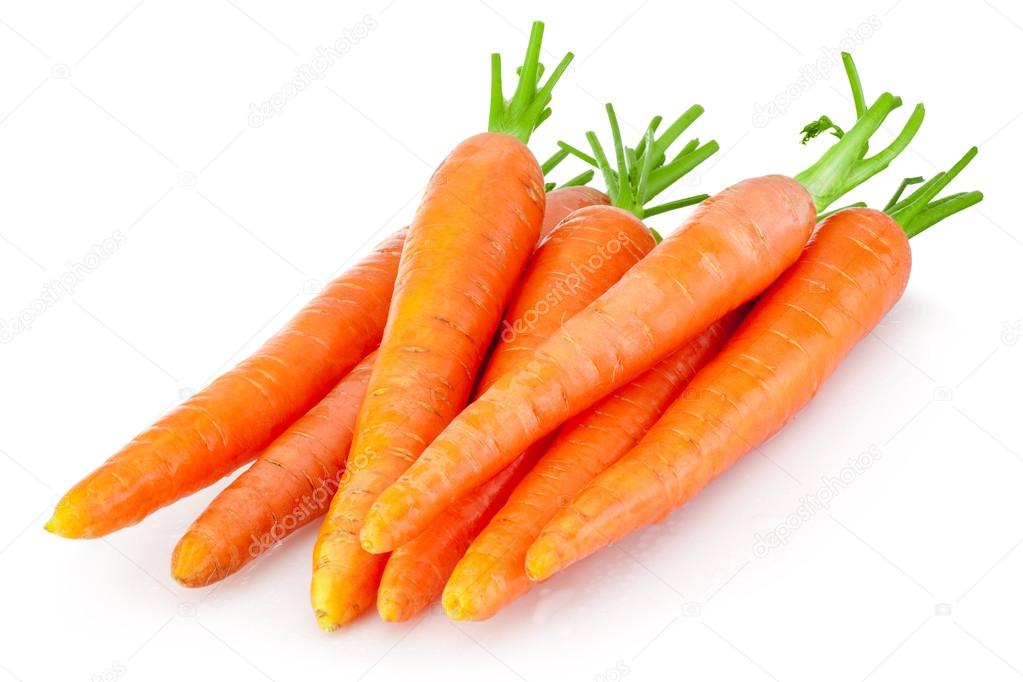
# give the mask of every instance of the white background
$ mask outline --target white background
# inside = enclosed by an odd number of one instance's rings
[[[1017,220],[1023,95],[1016,84],[1023,54],[1023,7],[1008,0],[956,4],[884,0],[849,3],[615,2],[420,3],[410,0],[301,4],[240,0],[1,4],[0,9],[0,320],[16,318],[42,296],[46,282],[76,272],[73,290],[31,314],[31,327],[0,344],[0,680],[329,679],[656,679],[897,680],[914,678],[1011,680],[1022,676],[1023,449],[1018,382],[1023,366],[1023,233]],[[216,491],[205,491],[104,540],[73,542],[47,535],[41,527],[56,496],[174,403],[252,350],[356,254],[408,220],[428,174],[458,140],[485,127],[489,52],[498,48],[515,65],[533,17],[547,20],[547,62],[571,48],[577,61],[556,94],[554,116],[534,139],[537,156],[547,156],[557,136],[579,142],[586,127],[603,126],[601,103],[613,98],[631,134],[653,113],[672,114],[698,101],[708,109],[693,131],[719,140],[723,150],[672,196],[721,188],[751,174],[797,172],[828,144],[800,147],[796,133],[806,121],[826,112],[847,123],[851,107],[834,49],[853,46],[869,99],[886,88],[929,107],[923,131],[890,173],[852,196],[881,203],[902,175],[931,174],[976,143],[982,151],[954,189],[983,188],[986,201],[913,241],[915,268],[906,296],[793,423],[674,516],[560,575],[488,623],[452,624],[437,609],[407,625],[384,624],[372,613],[340,634],[317,630],[307,600],[313,526],[246,572],[210,590],[187,591],[168,577],[169,550]],[[300,67],[361,22],[375,26],[319,79],[256,128],[249,124],[250,106],[272,98]],[[841,486],[826,508],[792,521],[802,502],[869,450],[877,457]],[[92,269],[77,266],[110,237],[124,242]],[[788,541],[764,554],[755,543],[790,520]],[[755,120],[756,106],[775,101],[780,111]],[[652,222],[667,232],[681,219],[674,214]],[[903,121],[909,106],[896,113],[886,135]]]

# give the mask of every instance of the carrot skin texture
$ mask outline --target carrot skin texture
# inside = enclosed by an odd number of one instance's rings
[[[585,185],[558,188],[547,193],[546,200],[546,207],[543,222],[541,226],[540,235],[541,240],[551,233],[558,224],[575,210],[594,205],[610,205],[610,200],[606,194],[594,188]]]
[[[536,245],[546,203],[541,168],[526,146],[510,135],[483,132],[460,143],[433,174],[409,231],[399,266],[390,312],[364,402],[356,423],[356,435],[349,455],[347,479],[334,497],[315,546],[311,597],[318,622],[325,630],[337,629],[371,606],[386,557],[367,554],[359,544],[358,531],[374,497],[404,471],[432,439],[465,404],[484,355],[523,266]]]
[[[507,498],[511,490],[537,459],[534,453],[528,450],[497,475],[472,493],[449,506],[425,532],[391,553],[383,572],[377,598],[377,608],[382,619],[392,622],[403,622],[415,616],[439,597],[452,570],[472,540]]]
[[[559,328],[563,320],[577,312],[609,288],[654,247],[654,240],[648,229],[630,213],[597,203],[571,212],[536,248],[505,314],[497,341],[477,391],[483,391],[503,374],[518,369],[529,361],[530,352]],[[408,620],[439,597],[450,573],[474,537],[500,507],[520,478],[546,449],[547,439],[540,439],[493,478],[451,505],[421,534],[393,552],[387,562],[377,596],[377,609],[384,620]],[[564,204],[555,211],[568,209]]]
[[[344,474],[344,467],[353,433],[356,416],[363,399],[376,352],[369,355],[315,406],[296,421],[262,452],[253,464],[217,496],[177,543],[172,556],[172,575],[180,583],[189,587],[207,586],[232,574],[295,531],[323,515]]]
[[[526,570],[532,579],[541,580],[640,527],[652,523],[684,503],[747,452],[764,442],[800,410],[861,338],[872,330],[903,293],[912,264],[908,241],[901,228],[885,214],[869,209],[848,209],[826,219],[798,262],[767,291],[732,339],[631,452],[597,478],[547,524],[527,554]]]
[[[532,584],[524,570],[526,552],[546,522],[592,479],[631,449],[682,391],[690,379],[721,347],[733,331],[745,312],[741,309],[727,315],[651,369],[602,400],[566,424],[537,463],[516,487],[505,504],[472,543],[453,571],[444,591],[443,606],[450,617],[462,620],[479,620],[488,618],[532,588]]]
[[[606,293],[563,325],[562,330],[536,350],[528,368],[502,378],[450,423],[399,480],[380,495],[366,519],[361,535],[363,544],[374,552],[387,551],[420,533],[444,507],[445,500],[456,499],[496,473],[527,446],[607,394],[639,375],[725,314],[761,292],[796,259],[814,227],[815,207],[809,193],[794,179],[774,175],[742,181],[702,203],[677,232],[668,237]]]
[[[156,422],[76,485],[59,502],[46,529],[68,538],[95,538],[136,523],[158,509],[207,486],[247,462],[320,399],[380,342],[405,234],[404,229],[381,243],[376,250],[331,282],[258,351]]]

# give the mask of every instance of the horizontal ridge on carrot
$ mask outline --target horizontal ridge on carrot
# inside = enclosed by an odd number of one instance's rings
[[[503,377],[456,417],[397,481],[380,494],[366,518],[360,534],[363,547],[372,552],[387,552],[423,531],[451,499],[460,497],[492,476],[528,446],[615,389],[639,375],[722,316],[760,293],[797,259],[814,226],[816,216],[840,196],[883,169],[907,146],[923,120],[923,107],[918,105],[895,140],[876,154],[866,158],[868,141],[902,100],[886,92],[864,111],[854,126],[805,171],[794,177],[772,175],[741,181],[703,202],[675,233],[665,239],[610,290],[564,324],[560,331],[536,350],[527,368]],[[663,152],[659,138],[651,135],[650,150],[640,158],[638,152],[625,155],[639,164]]]
[[[363,399],[375,353],[371,353],[316,405],[296,421],[266,448],[249,468],[218,494],[177,543],[172,556],[172,575],[179,583],[191,587],[207,586],[232,574],[295,531],[324,514],[342,478],[357,413]]]
[[[530,360],[530,353],[561,326],[563,319],[575,314],[620,279],[623,274],[655,246],[654,234],[643,223],[644,205],[655,193],[640,196],[625,182],[638,186],[639,178],[630,179],[620,172],[617,177],[608,175],[608,193],[616,198],[613,206],[598,204],[571,212],[538,247],[506,312],[498,339],[477,391],[482,393],[502,375],[521,369]],[[438,597],[453,567],[476,534],[503,502],[520,477],[546,449],[547,438],[532,444],[500,473],[464,497],[453,502],[424,532],[395,551],[388,560],[378,594],[378,611],[385,620],[407,620]],[[698,153],[697,161],[678,166],[662,187],[666,189],[716,149],[716,143],[709,143]],[[693,108],[682,117],[693,121],[701,110]],[[651,165],[647,174],[660,170],[660,163]],[[705,198],[699,195],[687,203]]]
[[[539,57],[544,26],[538,21],[533,28],[515,92],[510,101],[503,100],[500,57],[494,54],[491,61],[492,84],[489,129],[458,144],[432,176],[409,229],[399,268],[387,324],[359,416],[348,462],[348,477],[333,499],[315,544],[311,599],[318,624],[327,631],[338,628],[365,611],[373,602],[386,557],[365,553],[357,538],[364,517],[376,495],[399,476],[466,403],[481,363],[524,265],[536,246],[545,210],[543,169],[525,145],[534,129],[548,116],[551,92],[572,59],[567,54],[541,87]]]
[[[247,462],[325,394],[380,342],[405,234],[403,230],[384,241],[376,250],[330,283],[254,354],[221,376],[144,431],[64,495],[46,526],[47,530],[68,538],[95,538],[136,523],[158,509],[211,484]]]
[[[442,595],[445,612],[455,620],[476,620],[488,618],[532,587],[524,569],[526,552],[546,522],[593,478],[634,446],[699,369],[719,350],[743,315],[742,309],[729,314],[629,384],[625,385],[566,424],[537,463],[516,487],[508,500],[471,544],[454,569]]]
[[[911,262],[909,239],[934,223],[981,200],[980,192],[961,193],[932,201],[977,152],[974,148],[948,172],[939,174],[901,202],[897,195],[886,212],[862,208],[846,209],[826,218],[798,261],[767,291],[721,353],[695,377],[686,390],[632,451],[596,478],[547,524],[527,553],[526,570],[532,580],[542,580],[636,529],[656,521],[694,496],[710,481],[785,425],[812,397],[856,343],[871,331],[901,296],[907,284]]]

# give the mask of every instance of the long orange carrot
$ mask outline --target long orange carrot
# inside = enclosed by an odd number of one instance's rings
[[[564,319],[578,312],[617,281],[623,274],[654,247],[655,239],[641,221],[642,209],[629,205],[633,212],[596,203],[570,213],[541,244],[531,260],[503,320],[497,342],[477,390],[482,393],[502,375],[523,368],[531,352],[560,327]],[[471,540],[503,502],[521,476],[545,450],[547,439],[542,439],[526,450],[506,469],[468,495],[452,503],[422,534],[394,552],[387,563],[378,592],[378,611],[385,620],[407,620],[439,597],[446,579]]]
[[[974,148],[948,174],[943,172],[903,202],[890,207],[891,216],[876,210],[854,208],[827,217],[799,260],[767,292],[720,354],[695,377],[688,388],[632,451],[593,481],[547,524],[527,553],[526,570],[531,579],[541,580],[634,530],[657,520],[684,503],[743,455],[774,434],[810,400],[844,357],[875,326],[900,297],[908,280],[911,262],[908,237],[982,199],[978,191],[930,202],[976,153]]]
[[[189,587],[207,586],[234,573],[277,543],[324,513],[341,481],[357,414],[362,401],[376,352],[369,355],[315,406],[291,425],[261,453],[254,463],[216,497],[177,543],[172,556],[172,575],[180,583]]]
[[[316,542],[311,597],[318,623],[327,630],[342,626],[371,605],[385,558],[364,553],[357,540],[362,519],[376,495],[407,469],[426,445],[465,404],[485,352],[520,273],[537,242],[545,206],[542,168],[524,144],[533,130],[547,115],[550,92],[572,58],[566,55],[543,88],[537,89],[542,23],[534,26],[515,96],[506,104],[501,93],[499,57],[492,59],[493,85],[489,132],[477,135],[459,144],[433,175],[409,230],[385,332],[359,417],[348,463],[350,475],[335,496]]]
[[[457,619],[476,620],[488,618],[532,587],[524,569],[525,553],[546,522],[594,477],[631,449],[679,394],[696,372],[719,350],[742,317],[741,308],[720,320],[646,373],[602,400],[562,427],[552,445],[517,486],[508,500],[471,544],[452,572],[443,594],[443,604],[448,616]]]
[[[742,181],[703,203],[681,227],[599,299],[564,324],[561,331],[538,348],[527,368],[503,377],[452,421],[402,476],[379,495],[363,525],[359,538],[367,552],[387,552],[423,531],[451,500],[459,498],[492,476],[529,445],[616,388],[633,379],[717,319],[758,294],[797,258],[813,227],[815,214],[849,189],[884,168],[907,145],[922,121],[923,109],[918,105],[902,133],[887,148],[865,159],[868,139],[901,100],[885,92],[819,161],[795,178],[776,175]],[[634,167],[644,168],[646,155],[633,153]],[[662,151],[650,136],[649,154]],[[603,156],[596,144],[594,155]]]
[[[380,342],[405,234],[403,230],[384,241],[374,252],[330,283],[284,327],[251,356],[148,428],[75,486],[60,501],[45,528],[67,538],[97,537],[136,523],[154,511],[212,483],[247,462],[325,394]]]

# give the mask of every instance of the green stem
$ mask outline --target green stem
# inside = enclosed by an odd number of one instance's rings
[[[939,199],[934,199],[972,160],[977,154],[977,148],[973,147],[947,171],[940,172],[923,184],[909,196],[885,211],[902,227],[908,237],[912,238],[938,222],[981,201],[984,197],[980,191],[961,192]]]
[[[595,172],[591,169],[590,169],[581,173],[565,182],[560,185],[559,188],[563,188],[587,185],[593,179]]]
[[[888,211],[897,205],[902,195],[908,186],[924,182],[924,178],[921,176],[912,177],[904,178],[893,195],[886,204],[883,210]]]
[[[544,67],[539,63],[544,24],[538,21],[533,24],[524,61],[518,72],[518,80],[515,91],[509,101],[504,100],[501,72],[501,59],[499,54],[491,55],[491,86],[488,131],[509,134],[527,143],[533,131],[550,116],[549,106],[553,89],[564,73],[573,57],[572,53],[567,53],[548,78],[544,85],[538,88]]]
[[[541,165],[541,170],[544,176],[548,175],[555,168],[569,155],[569,151],[559,147],[558,151],[557,151]]]
[[[591,131],[585,134],[592,151],[592,156],[564,142],[557,143],[562,149],[595,167],[602,173],[612,205],[626,210],[641,218],[701,202],[707,195],[701,195],[669,202],[650,208],[645,208],[649,202],[694,169],[719,149],[717,142],[712,140],[701,146],[697,138],[690,141],[666,164],[667,150],[705,110],[696,104],[680,116],[659,136],[654,136],[662,119],[658,116],[652,119],[636,147],[626,147],[623,142],[619,122],[613,106],[608,104],[606,110],[611,130],[615,161],[614,167],[595,133]]]
[[[811,194],[818,212],[822,212],[837,199],[883,170],[906,148],[919,129],[924,117],[923,105],[917,104],[902,130],[892,143],[873,156],[865,157],[870,137],[878,130],[889,114],[901,105],[901,100],[890,93],[883,93],[846,134],[823,154],[819,160],[795,177]]]
[[[861,118],[866,112],[867,108],[861,81],[857,69],[850,53],[846,52],[842,52],[841,54],[844,67],[851,87],[855,110],[855,114],[857,119]]]

